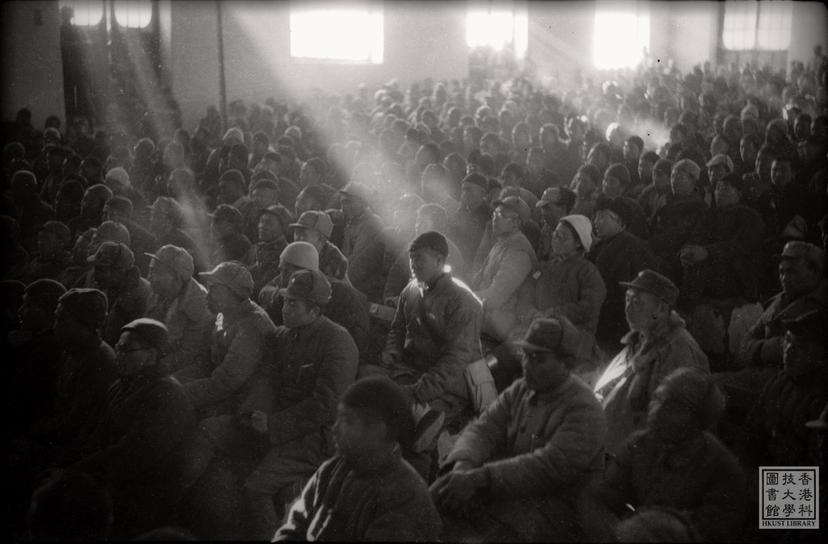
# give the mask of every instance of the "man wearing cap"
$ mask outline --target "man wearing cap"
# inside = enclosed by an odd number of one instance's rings
[[[649,246],[659,259],[660,267],[671,280],[677,283],[681,282],[683,272],[679,258],[679,253],[691,233],[704,218],[708,209],[698,185],[700,169],[693,161],[682,159],[674,164],[670,176],[671,195],[664,206],[657,211],[651,222],[651,235],[647,242]]]
[[[809,434],[805,425],[808,421],[817,418],[828,400],[828,351],[826,351],[825,332],[828,328],[827,314],[824,307],[781,322],[786,332],[783,347],[782,370],[768,382],[755,404],[746,422],[747,440],[741,449],[743,459],[751,468],[770,465],[794,466],[808,464],[813,455],[814,437]]]
[[[278,260],[279,256],[288,244],[289,226],[293,218],[288,210],[280,204],[276,204],[261,210],[259,217],[257,243],[252,245],[244,261],[248,265],[254,280],[254,294],[258,293],[261,288],[278,274]]]
[[[348,277],[348,260],[336,246],[330,242],[330,237],[333,231],[333,223],[330,217],[324,210],[309,210],[302,213],[296,222],[289,225],[293,230],[293,237],[295,241],[304,241],[314,246],[317,250],[319,270],[329,278],[343,281],[350,284]]]
[[[647,239],[646,223],[643,211],[637,200],[626,195],[631,183],[630,174],[625,165],[620,163],[614,163],[608,167],[604,174],[601,189],[601,194],[606,198],[623,200],[628,211],[627,229],[641,239]]]
[[[28,281],[32,281],[43,278],[58,279],[63,271],[71,264],[71,255],[68,250],[71,243],[69,228],[64,223],[52,220],[45,223],[38,229],[36,241],[36,253],[30,262],[24,276]]]
[[[340,401],[334,429],[336,456],[326,461],[314,474],[290,510],[284,523],[275,534],[273,541],[312,540],[388,541],[438,541],[441,521],[423,480],[403,458],[402,453],[410,442],[413,425],[408,400],[398,385],[384,377],[369,377],[357,381],[348,388]]]
[[[709,209],[688,238],[679,255],[683,269],[681,301],[683,306],[689,310],[704,300],[729,301],[733,306],[755,301],[758,296],[759,279],[757,254],[760,249],[764,231],[764,225],[758,212],[740,202],[744,189],[741,177],[735,174],[729,174],[717,182],[714,190],[715,208]]]
[[[587,386],[570,374],[573,346],[577,345],[577,330],[564,319],[536,319],[519,345],[523,351],[523,376],[506,389],[482,415],[464,429],[445,461],[444,469],[451,469],[430,487],[439,510],[446,514],[447,533],[442,536],[449,541],[466,541],[469,537],[479,541],[543,541],[553,538],[562,541],[577,539],[582,533],[579,508],[584,488],[602,469],[602,445],[606,427],[601,407]]]
[[[472,263],[488,223],[491,219],[491,212],[486,199],[488,192],[488,180],[480,174],[470,174],[461,181],[460,207],[450,220],[448,236],[456,241],[462,252],[464,262]]]
[[[486,256],[482,266],[474,276],[470,285],[483,304],[484,316],[482,331],[498,342],[504,341],[517,323],[516,308],[519,290],[529,276],[537,267],[537,261],[534,250],[528,240],[521,232],[522,221],[520,215],[520,208],[513,199],[495,202],[495,208],[491,219],[494,244]]]
[[[226,262],[218,265],[211,271],[199,274],[207,288],[207,303],[209,311],[216,315],[209,355],[197,358],[193,364],[175,373],[175,377],[182,381],[184,388],[201,417],[229,414],[233,415],[243,409],[258,376],[264,373],[264,362],[268,354],[267,341],[275,330],[275,326],[262,308],[252,301],[253,280],[248,270],[239,262]]]
[[[653,154],[649,176],[639,168],[641,174],[642,174],[652,181],[641,192],[638,199],[646,220],[651,239],[656,234],[653,228],[653,221],[658,211],[666,205],[670,198],[671,193],[670,182],[670,178],[672,167],[672,162],[667,159],[661,159],[653,152],[647,152]],[[648,159],[648,153],[641,158],[642,163]]]
[[[742,366],[778,368],[782,359],[784,335],[782,323],[828,305],[827,288],[823,274],[825,257],[823,251],[815,245],[799,241],[791,241],[784,246],[778,267],[778,275],[782,290],[770,300],[761,316],[745,335],[736,360]]]
[[[385,278],[380,269],[384,250],[381,219],[370,210],[368,202],[368,188],[356,183],[351,183],[340,191],[342,209],[346,222],[342,252],[348,259],[349,267],[348,276],[353,286],[365,294],[370,302],[381,302]]]
[[[88,187],[84,193],[81,203],[81,210],[78,216],[70,220],[67,226],[69,227],[73,237],[75,237],[91,228],[97,227],[101,223],[103,210],[106,202],[114,196],[111,190],[106,185],[100,184],[95,184]]]
[[[147,202],[143,195],[137,190],[132,187],[128,172],[122,167],[118,166],[109,170],[105,175],[104,182],[112,191],[114,196],[121,196],[130,200],[135,209],[142,210],[147,207]]]
[[[154,236],[147,230],[133,219],[133,212],[134,208],[130,200],[124,197],[116,196],[109,200],[104,207],[103,219],[123,224],[130,233],[130,248],[136,256],[136,262],[143,276],[147,275],[149,268],[149,260],[145,253],[150,253],[158,248],[158,244]]]
[[[62,351],[54,336],[54,313],[59,299],[66,291],[62,284],[50,279],[39,279],[27,285],[24,292],[21,307],[16,311],[19,317],[20,329],[9,334],[7,346],[11,349],[7,353],[9,406],[12,438],[28,432],[33,424],[39,419],[53,415],[54,411],[52,393],[55,388],[57,371]]]
[[[213,267],[225,261],[244,261],[251,248],[251,241],[241,232],[243,220],[241,213],[233,207],[225,204],[220,204],[211,215],[211,222],[210,229],[213,248],[210,257],[210,262]]]
[[[595,205],[594,230],[599,240],[592,245],[589,257],[601,274],[607,291],[601,310],[596,331],[596,340],[600,349],[607,355],[617,352],[621,348],[620,339],[628,330],[624,317],[624,289],[619,286],[619,282],[632,280],[640,270],[655,267],[656,259],[645,243],[634,234],[626,230],[632,213],[626,202],[619,198],[611,199],[600,194]]]
[[[640,509],[655,507],[673,508],[683,513],[701,537],[698,541],[730,541],[737,539],[743,524],[748,502],[747,481],[736,457],[711,431],[724,410],[725,398],[710,375],[690,368],[679,368],[665,378],[655,392],[648,406],[646,428],[631,434],[615,457],[608,461],[605,475],[596,490],[595,498],[606,514],[590,515],[592,535],[597,541],[612,540],[608,530],[633,508]]]
[[[481,303],[465,284],[456,280],[444,268],[448,247],[445,237],[438,232],[430,231],[418,236],[409,247],[409,259],[413,278],[401,292],[396,312],[381,357],[381,364],[392,379],[401,384],[414,402],[427,405],[443,413],[447,425],[457,427],[465,422],[472,408],[464,375],[469,364],[481,358],[479,337],[483,319]]]
[[[145,316],[157,320],[166,326],[168,342],[160,361],[169,368],[171,372],[176,372],[191,365],[204,353],[209,341],[214,318],[207,305],[207,290],[193,278],[194,265],[192,256],[182,248],[166,244],[153,254],[146,254],[151,259],[148,279],[153,292],[149,300]]]
[[[596,330],[600,311],[607,291],[600,273],[593,263],[585,258],[592,244],[592,225],[588,218],[580,215],[568,215],[561,218],[550,238],[550,258],[539,263],[540,275],[532,280],[532,286],[521,291],[518,306],[518,315],[522,324],[528,327],[535,318],[563,316],[569,319],[585,337],[581,356],[585,360],[592,359]]]
[[[53,329],[56,341],[63,351],[57,370],[54,394],[54,414],[36,424],[31,435],[42,455],[54,459],[71,455],[91,431],[99,419],[106,402],[108,389],[118,376],[112,348],[100,338],[107,314],[107,299],[104,293],[96,289],[71,289],[60,297],[55,311]]]
[[[351,335],[360,353],[361,359],[364,361],[369,339],[369,320],[366,296],[349,284],[326,275],[331,286],[331,298],[329,303],[323,308],[323,312],[329,319],[345,328]],[[296,241],[286,247],[277,260],[277,275],[263,287],[257,299],[276,325],[283,325],[282,312],[284,300],[279,291],[286,288],[293,273],[299,270],[319,271],[319,259],[315,247],[308,242]]]
[[[268,376],[257,384],[257,388],[271,406],[255,409],[240,421],[257,433],[259,444],[267,452],[245,482],[246,505],[250,516],[248,538],[271,538],[283,514],[280,506],[292,501],[306,481],[323,462],[335,452],[331,428],[335,420],[338,401],[356,376],[359,355],[356,345],[347,331],[323,315],[331,296],[330,283],[319,270],[299,270],[292,275],[282,294],[285,301],[282,308],[283,326],[276,328],[274,343],[275,353],[269,353],[266,365]]]
[[[154,319],[140,318],[123,326],[115,350],[115,363],[119,377],[109,388],[107,400],[96,428],[87,438],[71,465],[71,469],[98,475],[109,484],[112,494],[115,520],[112,537],[116,539],[129,539],[164,523],[185,490],[181,486],[183,468],[187,461],[185,447],[192,437],[196,427],[195,413],[179,382],[169,376],[169,369],[161,362],[168,338],[166,327]]]
[[[728,175],[734,173],[734,165],[732,159],[724,153],[720,153],[713,156],[706,164],[707,168],[709,183],[705,192],[710,194],[706,194],[706,201],[708,205],[712,204],[712,194],[719,180],[723,179]]]
[[[243,233],[251,240],[256,240],[258,232],[258,222],[262,211],[270,206],[279,204],[278,191],[277,183],[273,177],[264,177],[264,175],[251,184],[250,198],[237,208],[242,215]]]
[[[152,290],[148,281],[140,276],[133,254],[126,244],[113,242],[104,242],[88,260],[94,267],[94,285],[106,294],[109,305],[106,321],[102,334],[103,339],[112,346],[116,342],[123,325],[145,314]]]
[[[536,206],[540,213],[541,225],[541,238],[539,244],[537,256],[539,261],[544,261],[550,257],[551,253],[550,243],[552,235],[556,228],[560,219],[569,214],[575,202],[576,194],[566,187],[548,187],[543,193]]]
[[[622,338],[623,349],[613,358],[600,377],[595,387],[596,395],[602,403],[607,420],[608,430],[605,446],[610,453],[615,453],[630,433],[644,427],[647,407],[655,390],[665,377],[678,368],[687,367],[709,372],[708,359],[686,328],[682,319],[673,309],[679,294],[678,288],[666,277],[652,270],[644,269],[631,282],[620,282],[625,289],[625,314],[630,332]]]

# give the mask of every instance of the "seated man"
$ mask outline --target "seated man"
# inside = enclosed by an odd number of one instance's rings
[[[828,323],[826,309],[822,308],[782,322],[786,332],[783,349],[782,370],[767,383],[749,416],[746,425],[747,441],[740,449],[744,463],[752,469],[758,466],[769,465],[793,466],[810,464],[814,456],[815,438],[804,425],[809,421],[818,418],[828,399],[828,353],[825,342],[825,333]]]
[[[709,375],[690,368],[679,368],[662,381],[649,404],[646,428],[632,434],[624,443],[616,457],[609,461],[604,479],[598,487],[596,498],[614,517],[628,512],[629,505],[636,509],[657,507],[671,507],[685,514],[702,538],[698,541],[730,541],[736,539],[744,518],[747,495],[747,482],[735,456],[708,430],[714,425],[724,409],[725,399]],[[610,534],[600,534],[601,529],[608,529],[612,522],[593,515],[595,535],[599,540],[609,540]]]
[[[715,207],[707,211],[703,220],[698,223],[680,251],[680,260],[683,268],[681,305],[690,311],[700,303],[711,300],[719,302],[730,301],[730,305],[755,301],[758,293],[760,261],[755,257],[759,252],[764,231],[764,225],[760,216],[755,210],[741,203],[742,195],[745,189],[740,176],[730,175],[718,181],[714,189]]]
[[[39,419],[54,415],[54,401],[52,393],[56,385],[58,367],[63,349],[57,342],[53,330],[55,310],[59,299],[67,290],[60,283],[49,279],[39,279],[27,285],[24,292],[22,303],[16,313],[19,317],[20,329],[9,333],[6,354],[8,408],[10,436],[14,439],[26,434]]]
[[[499,342],[505,341],[517,323],[516,308],[519,289],[537,266],[535,253],[529,241],[521,232],[522,224],[518,209],[506,202],[496,202],[492,218],[492,233],[494,244],[486,257],[482,267],[475,275],[470,285],[483,304],[484,316],[482,332]]]
[[[290,243],[282,252],[278,261],[279,274],[263,287],[259,295],[259,302],[277,326],[283,324],[282,311],[284,299],[279,291],[286,288],[293,273],[299,270],[319,271],[318,255],[314,246],[306,242],[297,242]],[[328,277],[331,288],[331,299],[324,309],[325,316],[346,329],[353,339],[360,352],[361,360],[364,360],[363,353],[368,343],[369,322],[366,296],[347,283]]]
[[[248,269],[236,262],[227,262],[217,265],[212,271],[198,274],[206,281],[208,310],[217,315],[209,355],[196,360],[193,364],[179,371],[175,375],[184,385],[184,389],[201,417],[237,413],[244,408],[245,402],[259,375],[263,373],[268,337],[274,333],[275,326],[264,310],[250,299],[253,287],[253,281]]]
[[[664,378],[677,368],[692,367],[709,373],[709,364],[706,356],[685,327],[682,319],[673,309],[679,293],[674,284],[667,278],[651,270],[642,270],[633,281],[620,283],[626,288],[625,313],[630,332],[621,340],[625,346],[606,368],[595,386],[595,393],[604,406],[608,428],[605,446],[610,453],[615,453],[630,434],[644,426],[647,408],[655,390]]]
[[[258,384],[264,404],[240,419],[241,423],[255,431],[257,440],[248,448],[266,453],[245,483],[245,496],[250,517],[249,538],[271,538],[283,513],[273,504],[291,501],[322,462],[333,454],[334,439],[330,430],[335,420],[338,401],[355,378],[358,361],[357,348],[347,331],[322,314],[331,297],[330,284],[320,271],[302,270],[294,273],[282,295],[285,300],[282,310],[284,326],[277,329],[274,341],[275,352],[268,360],[269,375]]]
[[[251,242],[243,233],[243,218],[241,212],[229,205],[223,204],[218,206],[211,216],[212,220],[210,226],[211,240],[213,245],[209,263],[214,266],[227,261],[238,261],[242,262],[251,250]]]
[[[168,341],[162,361],[173,373],[193,364],[209,343],[214,317],[207,306],[207,290],[192,277],[194,270],[194,262],[192,257],[185,249],[167,244],[153,254],[147,254],[151,261],[149,269],[149,279],[153,292],[148,305],[146,316],[165,323],[168,333]]]
[[[442,524],[424,481],[401,456],[401,451],[410,445],[413,423],[408,399],[400,387],[385,377],[368,377],[354,383],[346,391],[340,402],[334,432],[337,455],[325,462],[315,473],[287,515],[287,520],[276,533],[273,541],[308,540],[383,541],[437,541]]]
[[[744,366],[778,368],[782,358],[782,346],[784,338],[783,321],[792,319],[818,308],[824,308],[828,303],[825,280],[823,274],[825,256],[823,251],[815,245],[799,241],[793,241],[786,244],[780,256],[779,279],[783,290],[772,298],[763,314],[745,335],[737,361]]]
[[[468,288],[443,269],[449,249],[445,237],[432,230],[418,236],[409,247],[410,266],[414,277],[402,291],[395,316],[381,358],[381,364],[391,378],[402,385],[414,403],[425,404],[443,413],[449,426],[455,427],[454,432],[468,419],[469,413],[462,414],[471,405],[464,375],[467,365],[482,358],[479,338],[482,319],[481,303]]]
[[[348,260],[349,264],[348,276],[353,285],[365,295],[370,302],[382,302],[382,294],[385,278],[380,268],[384,250],[381,219],[371,210],[368,201],[368,188],[352,182],[340,191],[342,211],[346,220],[342,252]]]
[[[63,351],[56,373],[55,389],[53,394],[54,410],[52,415],[36,423],[32,429],[31,440],[37,444],[36,455],[50,460],[71,456],[97,422],[106,402],[108,389],[117,376],[112,348],[101,339],[100,331],[104,323],[107,310],[106,296],[98,289],[71,289],[59,298],[54,316],[54,333],[56,341]]]
[[[640,270],[655,267],[655,258],[645,243],[628,229],[631,211],[623,199],[608,199],[602,195],[595,201],[594,231],[598,239],[593,245],[588,256],[601,274],[607,291],[599,316],[596,332],[596,342],[607,357],[621,348],[620,339],[628,329],[624,317],[624,288],[620,286],[620,282],[631,281]]]
[[[465,428],[446,459],[446,466],[452,469],[430,487],[438,509],[448,514],[446,540],[451,541],[473,538],[477,542],[500,541],[566,541],[577,539],[582,532],[578,514],[582,488],[602,467],[602,445],[606,427],[601,407],[587,386],[570,375],[571,348],[578,331],[564,319],[539,319],[533,323],[523,341],[517,343],[523,350],[523,378],[517,380],[475,421]]]
[[[254,294],[258,293],[261,288],[278,274],[278,257],[287,245],[288,226],[293,219],[288,209],[278,203],[261,210],[258,222],[258,241],[251,248],[246,256],[244,261],[248,266],[254,279]]]
[[[319,210],[309,210],[302,213],[297,222],[290,225],[293,230],[294,240],[308,242],[316,248],[319,256],[319,270],[328,277],[350,283],[348,279],[348,260],[336,246],[329,240],[333,230],[333,222],[326,212]]]
[[[141,277],[132,252],[126,244],[105,241],[98,249],[95,254],[88,259],[94,266],[94,278],[96,287],[106,294],[109,306],[106,320],[102,333],[102,339],[112,346],[116,343],[123,325],[145,315],[149,299],[152,292],[149,282],[145,278]]]
[[[119,377],[109,389],[107,402],[97,427],[85,441],[78,459],[71,465],[73,469],[101,476],[108,484],[112,493],[114,514],[113,539],[128,539],[163,523],[185,491],[180,484],[185,450],[182,446],[191,438],[196,426],[195,413],[179,382],[171,378],[161,359],[167,340],[166,326],[155,320],[142,317],[124,326],[116,348],[116,363]]]

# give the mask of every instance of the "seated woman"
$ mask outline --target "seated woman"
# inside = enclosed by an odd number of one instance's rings
[[[725,398],[710,375],[691,368],[680,368],[668,376],[657,389],[649,405],[646,428],[630,435],[616,457],[609,461],[603,482],[598,486],[595,498],[600,512],[608,516],[609,524],[595,523],[591,525],[597,532],[610,529],[616,519],[629,511],[630,507],[635,511],[657,507],[672,508],[683,514],[690,522],[692,529],[700,533],[703,541],[733,540],[744,518],[747,495],[746,479],[735,455],[708,431],[717,421],[725,407]],[[594,534],[598,540],[607,540],[609,535]],[[601,516],[596,514],[592,519],[599,520]]]
[[[579,356],[586,364],[598,357],[592,355],[595,347],[595,333],[602,304],[606,295],[606,287],[599,271],[585,256],[592,243],[592,224],[587,217],[579,215],[568,215],[560,219],[549,240],[550,258],[540,263],[540,274],[530,287],[522,290],[518,305],[519,320],[526,328],[536,317],[565,317],[577,327],[582,336]]]
[[[275,534],[273,541],[310,540],[377,541],[435,541],[440,532],[441,522],[424,481],[401,456],[401,449],[409,447],[414,426],[410,405],[401,387],[385,377],[367,377],[351,385],[344,394],[339,405],[334,431],[337,454],[323,464],[312,477],[291,509],[284,524]]]

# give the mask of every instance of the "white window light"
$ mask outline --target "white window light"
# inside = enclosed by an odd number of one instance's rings
[[[639,64],[643,57],[645,49],[649,48],[650,36],[650,18],[645,5],[639,5],[632,3],[627,5],[621,4],[600,4],[596,7],[594,27],[593,46],[593,61],[596,68],[601,70],[633,67]]]
[[[73,10],[72,24],[76,26],[93,26],[98,24],[102,20],[103,14],[103,0],[60,0],[59,5],[62,9],[65,6],[71,7]]]
[[[152,19],[152,5],[150,0],[117,0],[114,4],[114,12],[117,23],[122,26],[128,28],[143,28],[148,26]]]
[[[525,55],[528,45],[528,14],[526,9],[516,9],[512,6],[501,5],[486,9],[474,8],[468,11],[466,21],[466,42],[469,47],[490,47],[496,50],[501,50],[508,45],[512,47],[516,57],[521,58]]]
[[[382,64],[384,51],[384,37],[383,14],[380,8],[370,9],[333,6],[329,9],[318,7],[311,8],[293,7],[290,14],[290,52],[292,57],[336,62]]]

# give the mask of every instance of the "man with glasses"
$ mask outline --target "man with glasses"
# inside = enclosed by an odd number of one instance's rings
[[[162,524],[183,493],[180,477],[185,463],[186,445],[194,433],[196,424],[195,413],[179,382],[169,376],[169,368],[162,362],[167,343],[167,329],[160,321],[141,317],[123,326],[115,350],[115,362],[118,378],[109,389],[106,403],[98,425],[85,442],[78,460],[72,465],[73,469],[98,475],[107,482],[112,492],[114,513],[113,539],[129,539]]]
[[[519,198],[510,197],[500,201],[495,201],[492,216],[492,236],[494,243],[481,268],[474,277],[470,285],[483,304],[484,316],[482,332],[498,342],[505,341],[517,323],[516,309],[518,300],[518,291],[530,275],[537,267],[536,255],[528,239],[521,233],[522,221],[520,217]]]

